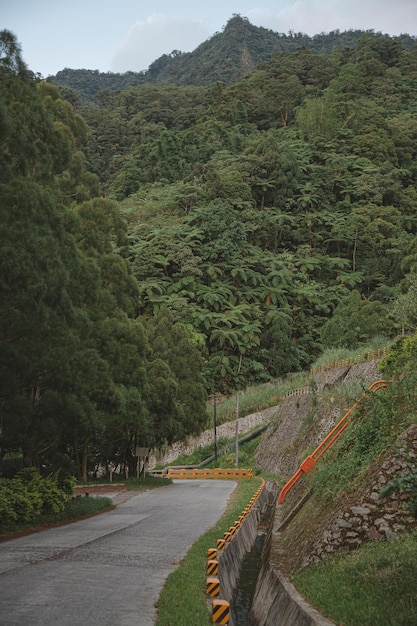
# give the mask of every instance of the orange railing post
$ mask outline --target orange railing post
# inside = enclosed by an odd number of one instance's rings
[[[278,499],[278,504],[282,504],[287,494],[303,475],[311,471],[317,461],[340,436],[347,426],[349,417],[368,392],[375,392],[387,387],[387,381],[383,380],[378,380],[371,384],[368,389],[334,427],[316,448],[301,464],[299,468],[279,492]]]

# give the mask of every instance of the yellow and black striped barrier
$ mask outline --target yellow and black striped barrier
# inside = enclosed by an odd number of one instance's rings
[[[222,539],[217,539],[216,545],[217,543],[217,549],[220,550],[224,550],[225,546],[225,540],[224,538]]]
[[[218,573],[218,561],[216,560],[208,560],[207,567],[207,572],[206,572],[208,576],[216,576]]]
[[[225,600],[218,599],[214,599],[212,605],[212,623],[221,624],[228,624],[230,620],[230,604]]]
[[[167,478],[176,479],[217,479],[221,478],[228,479],[253,479],[253,469],[224,468],[200,469],[182,469],[168,468],[166,475]]]
[[[230,620],[230,604],[225,600],[217,598],[220,594],[220,582],[218,577],[217,579],[219,565],[217,557],[219,552],[226,549],[228,544],[233,538],[244,522],[259,496],[265,487],[265,482],[262,478],[262,483],[240,516],[224,535],[222,539],[217,539],[216,544],[217,548],[209,548],[207,551],[208,560],[207,567],[206,594],[212,599],[212,623],[221,624],[228,624]],[[227,472],[238,471],[251,472],[250,478],[252,478],[252,470],[227,470]],[[227,474],[226,478],[230,478],[230,474]],[[188,470],[177,470],[183,472]]]
[[[220,592],[220,583],[219,578],[213,576],[211,577],[207,577],[206,582],[206,593],[208,596],[213,598],[218,596]]]

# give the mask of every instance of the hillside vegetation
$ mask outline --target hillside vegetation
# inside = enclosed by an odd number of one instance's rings
[[[380,375],[392,381],[385,390],[367,396],[352,414],[349,425],[339,442],[332,446],[308,475],[289,493],[280,513],[282,521],[302,497],[310,493],[308,500],[283,529],[280,538],[273,545],[271,557],[277,567],[292,577],[298,589],[318,610],[336,623],[351,626],[359,624],[388,626],[412,624],[415,620],[417,595],[415,587],[417,540],[417,473],[416,350],[416,337],[396,341],[379,365]],[[321,396],[313,415],[304,414],[305,432],[301,430],[300,441],[314,441],[317,424],[328,406],[332,410],[339,404],[349,409],[353,399],[351,383],[338,383]],[[280,457],[281,449],[276,445],[275,454]]]
[[[209,423],[207,395],[229,393],[308,369],[325,348],[366,346],[376,334],[390,338],[416,329],[417,140],[416,109],[417,48],[401,39],[362,33],[353,47],[316,52],[305,47],[278,52],[258,65],[257,57],[242,80],[204,85],[145,84],[117,91],[101,90],[95,104],[84,104],[81,95],[39,79],[24,65],[16,37],[7,31],[1,32],[0,162],[0,196],[2,255],[0,282],[0,393],[2,405],[2,471],[12,475],[22,464],[85,477],[115,466],[134,473],[136,446],[159,448],[203,431]],[[221,35],[239,55],[240,30],[261,49],[262,33],[236,15]]]

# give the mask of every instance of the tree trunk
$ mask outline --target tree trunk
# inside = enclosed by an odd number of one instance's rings
[[[85,483],[87,480],[87,470],[88,450],[88,439],[85,439],[83,444],[82,457],[82,479]]]

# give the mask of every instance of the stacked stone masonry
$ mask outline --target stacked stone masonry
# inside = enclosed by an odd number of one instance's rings
[[[417,521],[409,510],[410,495],[397,491],[386,497],[381,497],[381,490],[399,477],[403,476],[409,472],[411,467],[415,467],[417,456],[417,425],[413,424],[406,429],[398,439],[393,449],[387,452],[377,465],[373,473],[369,488],[360,498],[357,504],[341,511],[316,542],[311,553],[304,558],[303,567],[324,559],[333,554],[353,550],[368,540],[380,540],[392,538],[402,531],[417,527]]]

